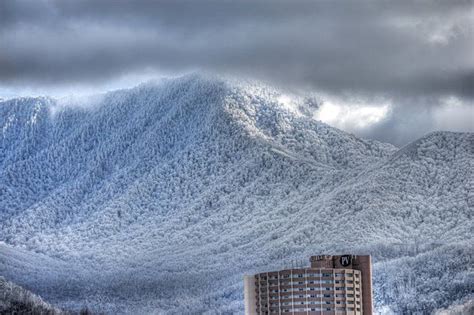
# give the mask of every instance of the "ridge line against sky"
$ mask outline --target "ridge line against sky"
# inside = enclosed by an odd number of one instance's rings
[[[202,71],[236,77],[256,79],[296,93],[317,93],[325,101],[317,117],[330,124],[361,136],[402,145],[432,130],[474,131],[474,0],[434,1],[223,1],[102,1],[6,0],[0,2],[0,97],[31,94],[60,95],[132,86],[153,77],[174,76],[194,71]]]

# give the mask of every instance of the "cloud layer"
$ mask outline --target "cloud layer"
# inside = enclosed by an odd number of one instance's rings
[[[274,84],[300,90],[322,91],[343,97],[388,98],[397,108],[392,114],[410,111],[399,107],[425,107],[442,106],[441,100],[451,96],[466,104],[471,104],[474,97],[473,1],[370,1],[366,2],[294,1],[33,1],[7,1],[0,2],[0,84],[7,87],[44,86],[65,86],[75,84],[101,84],[127,74],[154,70],[158,73],[177,73],[200,70],[265,80]]]

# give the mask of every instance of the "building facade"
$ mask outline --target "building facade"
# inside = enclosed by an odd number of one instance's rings
[[[336,314],[359,315],[372,315],[372,282],[371,257],[367,255],[344,255],[338,256],[320,255],[310,257],[311,267],[291,269],[261,273],[251,276],[245,276],[244,283],[245,313],[249,315],[260,314],[283,314],[306,315],[314,314],[323,315]]]

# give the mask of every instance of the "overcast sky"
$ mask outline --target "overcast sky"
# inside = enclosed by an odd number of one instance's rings
[[[297,92],[312,92],[320,95],[326,101],[316,117],[331,124],[359,135],[402,145],[432,130],[451,130],[474,131],[474,0],[426,1],[143,1],[66,1],[18,1],[0,0],[0,97],[31,94],[49,94],[58,95],[133,85],[155,76],[174,76],[193,71],[203,71],[232,76],[259,80]]]

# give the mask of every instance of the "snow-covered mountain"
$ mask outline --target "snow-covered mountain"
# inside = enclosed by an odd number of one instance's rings
[[[358,138],[313,119],[304,100],[290,100],[278,91],[258,84],[239,83],[196,75],[165,80],[78,101],[43,98],[22,98],[0,102],[0,242],[0,274],[38,293],[49,301],[67,308],[91,307],[116,313],[148,312],[165,313],[243,312],[242,275],[284,266],[290,259],[307,259],[311,254],[340,252],[371,253],[375,259],[376,307],[398,311],[430,311],[470,297],[474,282],[472,270],[472,215],[474,208],[474,134],[439,132],[430,134],[400,149],[388,144]]]

